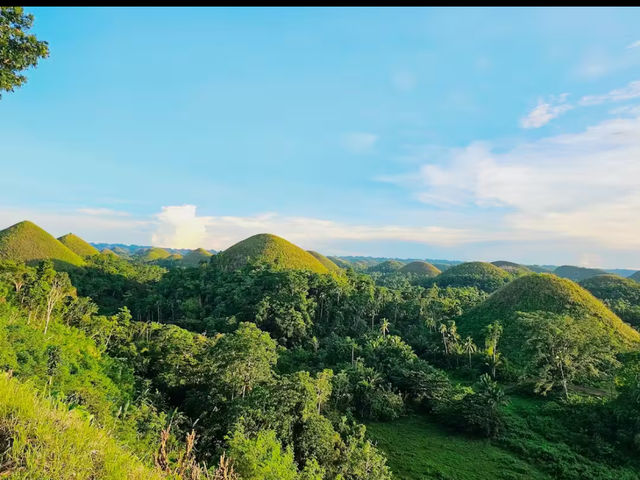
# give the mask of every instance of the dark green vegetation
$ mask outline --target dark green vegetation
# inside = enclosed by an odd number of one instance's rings
[[[399,269],[399,272],[413,274],[422,276],[433,277],[438,275],[442,272],[437,268],[428,262],[416,261],[405,265]]]
[[[556,268],[553,272],[556,275],[563,278],[567,278],[574,281],[579,282],[588,278],[598,275],[603,275],[607,273],[606,271],[600,269],[594,268],[590,268],[580,267],[565,265]]]
[[[189,267],[194,267],[198,266],[202,262],[208,262],[212,254],[203,248],[199,248],[189,252],[183,256],[181,261],[182,265]]]
[[[182,480],[377,480],[397,479],[472,479],[488,478],[636,479],[638,470],[640,335],[579,285],[553,275],[510,275],[494,265],[477,262],[452,267],[448,285],[438,277],[402,271],[358,273],[353,269],[328,271],[317,258],[278,237],[259,234],[209,259],[190,267],[170,254],[156,260],[126,259],[107,252],[86,257],[84,264],[62,274],[48,261],[30,267],[17,258],[0,261],[0,371],[0,474],[12,478],[100,479],[105,478],[152,478]],[[614,281],[600,286],[609,298],[629,298],[633,290]]]
[[[500,268],[513,275],[517,276],[526,274],[534,272],[530,268],[513,262],[505,261],[493,261],[492,264]]]
[[[258,234],[237,243],[214,257],[216,263],[222,270],[229,271],[240,268],[248,264],[267,263],[278,269],[292,269],[307,270],[319,273],[327,273],[328,269],[310,253],[280,237],[270,234]]]
[[[27,79],[23,72],[37,65],[40,59],[48,57],[49,53],[47,42],[38,40],[35,35],[29,33],[34,21],[33,15],[25,14],[22,7],[13,7],[1,6],[0,11],[0,92],[5,91],[11,92],[26,83]]]
[[[314,257],[328,269],[328,271],[339,273],[342,269],[331,260],[327,257],[318,252],[309,250],[308,252]]]
[[[82,257],[85,257],[101,253],[98,250],[87,242],[72,233],[70,233],[58,238],[59,241],[73,252]]]
[[[581,285],[602,301],[623,320],[636,328],[640,327],[640,283],[628,278],[624,278],[616,275],[598,275],[582,281]]]
[[[481,262],[469,262],[454,266],[441,273],[435,280],[438,285],[444,287],[474,287],[487,292],[493,292],[510,281],[514,277],[502,269],[489,263]]]
[[[84,264],[84,260],[54,237],[30,221],[24,221],[0,231],[0,259],[14,260],[34,264],[46,259],[52,260],[58,268],[66,269]]]

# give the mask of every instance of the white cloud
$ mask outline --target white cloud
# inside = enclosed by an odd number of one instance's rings
[[[153,246],[180,248],[197,248],[202,246],[206,236],[206,227],[210,220],[210,217],[198,217],[196,214],[196,206],[192,205],[183,205],[181,206],[167,206],[163,207],[160,213],[155,216],[157,223],[157,227],[152,236],[152,242]]]
[[[633,42],[626,47],[627,49],[631,49],[640,47],[640,40]]]
[[[411,72],[405,71],[397,71],[392,76],[392,82],[395,88],[398,90],[405,92],[413,90],[417,84],[417,78]]]
[[[528,114],[520,120],[520,125],[524,128],[538,128],[545,125],[555,118],[573,108],[571,105],[566,102],[568,94],[564,94],[554,97],[552,97],[548,100],[539,99],[537,106]]]
[[[345,135],[343,138],[343,145],[350,153],[361,154],[368,153],[372,151],[378,139],[378,136],[374,134],[365,132],[354,132]]]
[[[496,218],[503,220],[506,227],[504,237],[547,240],[558,239],[581,239],[614,249],[640,249],[640,223],[637,216],[640,208],[640,116],[632,118],[614,119],[604,121],[579,133],[555,136],[517,146],[503,153],[495,153],[487,144],[473,144],[466,148],[450,151],[447,162],[425,164],[410,178],[406,175],[397,177],[396,182],[412,190],[418,199],[437,206],[456,205],[462,207],[499,208]]]
[[[633,99],[640,97],[640,81],[636,80],[631,82],[623,88],[611,90],[610,92],[602,95],[591,95],[585,96],[580,99],[579,104],[583,106],[588,106],[597,105],[610,102],[615,102]]]

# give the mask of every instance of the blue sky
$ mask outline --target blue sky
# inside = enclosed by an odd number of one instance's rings
[[[640,82],[640,9],[78,9],[33,8],[36,35],[50,42],[51,56],[30,72],[28,85],[0,99],[0,221],[4,226],[28,217],[56,235],[72,231],[89,240],[222,249],[253,233],[268,231],[324,253],[432,258],[473,259],[640,268]]]

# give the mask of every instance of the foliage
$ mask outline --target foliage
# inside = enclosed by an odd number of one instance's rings
[[[502,269],[489,263],[481,262],[469,262],[454,266],[443,272],[435,278],[435,283],[441,287],[474,287],[486,292],[493,292],[510,281],[513,277]]]
[[[28,69],[37,65],[40,59],[48,57],[49,51],[47,42],[38,40],[35,35],[28,33],[33,25],[34,16],[25,13],[23,7],[16,7],[2,6],[0,10],[0,92],[5,91],[12,92],[16,88],[25,84],[27,79],[23,72]]]

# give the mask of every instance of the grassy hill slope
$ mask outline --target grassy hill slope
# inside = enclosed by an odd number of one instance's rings
[[[137,458],[123,448],[105,431],[92,425],[64,403],[54,403],[36,392],[33,388],[4,373],[0,373],[0,477],[16,480],[48,479],[65,480],[147,480],[167,478],[142,464]]]
[[[472,286],[484,291],[491,292],[496,290],[510,281],[513,277],[502,269],[492,264],[484,262],[467,262],[451,267],[437,276],[435,280],[438,285],[444,287],[450,286],[455,287],[463,287]]]
[[[336,273],[342,270],[339,266],[327,257],[316,251],[309,250],[308,252],[327,268],[328,270]]]
[[[599,269],[593,268],[589,268],[566,265],[557,267],[553,272],[556,275],[563,278],[567,278],[574,281],[578,282],[597,275],[603,275],[607,273],[606,271]]]
[[[504,328],[505,345],[509,343],[511,338],[513,348],[517,350],[525,340],[514,328],[516,312],[526,312],[543,311],[571,315],[587,331],[591,328],[602,327],[608,334],[613,344],[620,348],[625,348],[640,343],[640,334],[619,318],[589,292],[572,281],[549,274],[532,274],[520,277],[493,294],[481,304],[463,315],[457,322],[460,330],[464,334],[471,334],[478,342],[483,339],[486,326],[496,321],[501,322]]]
[[[402,262],[395,260],[388,260],[372,266],[367,269],[367,272],[372,273],[390,273],[399,271],[405,264]]]
[[[159,260],[167,259],[172,256],[167,250],[157,247],[152,247],[137,254],[136,257],[139,260],[145,262],[151,262]]]
[[[202,248],[198,248],[189,252],[183,256],[181,263],[185,266],[194,267],[198,266],[202,262],[208,262],[212,254],[206,250]]]
[[[531,269],[527,267],[513,262],[505,261],[493,261],[492,264],[500,268],[513,275],[517,276],[532,273]]]
[[[312,255],[299,247],[280,237],[270,234],[258,234],[237,243],[226,250],[216,255],[215,260],[217,265],[224,270],[232,270],[240,268],[248,263],[263,262],[270,264],[277,269],[291,269],[308,270],[320,273],[328,273],[329,270]]]
[[[403,266],[399,271],[402,273],[414,274],[424,276],[434,277],[440,274],[442,272],[433,265],[427,262],[421,261],[415,261],[410,263]]]
[[[54,237],[30,221],[24,221],[0,231],[0,259],[22,261],[33,264],[46,259],[51,259],[58,268],[68,268],[74,266],[80,266],[84,264],[84,260]]]
[[[58,238],[60,242],[79,256],[84,257],[98,254],[99,250],[81,238],[72,233],[69,233],[65,235]]]

